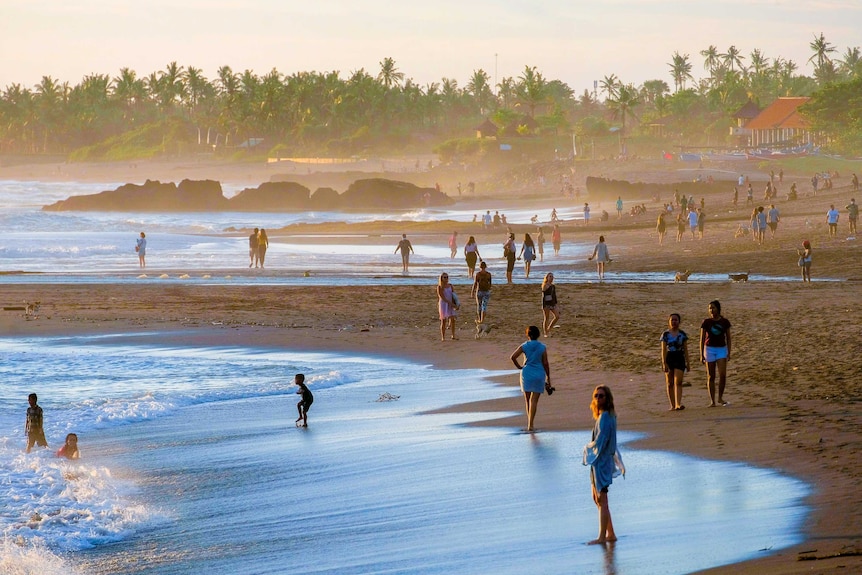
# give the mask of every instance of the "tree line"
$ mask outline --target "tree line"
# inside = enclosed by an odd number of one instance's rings
[[[746,55],[732,45],[723,51],[713,45],[699,52],[705,74],[695,81],[693,57],[675,51],[667,65],[673,91],[664,79],[648,80],[637,86],[611,74],[603,78],[594,90],[576,94],[565,82],[546,78],[536,67],[526,66],[518,77],[504,77],[495,86],[485,70],[475,70],[463,87],[449,77],[420,86],[399,70],[393,58],[383,58],[375,75],[361,68],[342,78],[338,71],[283,74],[274,68],[263,76],[248,70],[239,73],[224,65],[211,80],[199,68],[172,63],[143,77],[127,67],[114,76],[92,73],[74,85],[46,76],[33,88],[11,83],[0,94],[0,153],[67,154],[76,159],[125,159],[185,151],[233,150],[253,138],[263,139],[266,152],[348,155],[371,149],[402,149],[416,141],[438,141],[470,135],[474,127],[488,117],[502,129],[513,125],[522,128],[518,133],[602,136],[615,126],[625,136],[636,136],[658,120],[665,128],[663,135],[677,143],[702,143],[706,134],[715,145],[727,140],[733,112],[750,100],[763,107],[779,96],[813,96],[814,101],[804,109],[817,128],[828,132],[830,142],[842,152],[862,152],[859,91],[853,89],[862,82],[862,54],[857,46],[840,53],[821,33],[810,42],[812,75],[802,74],[798,63],[778,57],[770,58],[759,48]]]

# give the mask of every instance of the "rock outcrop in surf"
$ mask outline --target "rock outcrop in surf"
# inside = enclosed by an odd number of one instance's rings
[[[450,205],[455,201],[433,188],[423,188],[410,183],[379,178],[357,180],[342,194],[331,188],[319,188],[312,194],[309,189],[295,182],[265,182],[255,188],[247,188],[229,199],[224,196],[220,182],[210,180],[182,180],[179,185],[148,180],[142,185],[126,184],[115,189],[90,195],[73,196],[43,207],[43,211],[67,211],[214,212],[291,212],[311,210],[405,209],[432,206]]]

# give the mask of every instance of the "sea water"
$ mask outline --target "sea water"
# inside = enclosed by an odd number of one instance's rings
[[[451,259],[447,235],[415,237],[409,275],[402,274],[400,255],[394,253],[401,234],[349,234],[279,235],[277,229],[296,223],[418,222],[451,220],[468,225],[477,213],[460,205],[399,211],[349,212],[242,213],[226,212],[174,213],[105,212],[45,212],[41,207],[69,197],[114,189],[121,184],[61,183],[0,181],[0,283],[123,283],[134,282],[277,285],[396,285],[433,283],[443,271],[450,273],[453,284],[469,283],[461,249],[469,234],[463,231],[459,236],[459,252]],[[530,280],[524,277],[522,262],[518,262],[515,283],[540,283],[545,273],[554,272],[556,283],[583,283],[596,281],[595,264],[587,261],[594,243],[564,239],[559,255],[553,253],[549,225],[545,224],[546,243],[544,261],[534,260]],[[270,231],[265,270],[249,269],[248,234],[256,226]],[[671,282],[673,274],[617,272],[613,263],[607,267],[606,282]],[[498,241],[478,246],[492,273],[501,278],[506,270],[501,248],[505,238],[501,230]],[[147,269],[141,270],[133,248],[141,230],[147,234]],[[524,208],[508,211],[508,222],[527,225],[537,210]],[[727,282],[727,275],[700,273],[688,280],[694,282]],[[559,214],[563,219],[576,219],[580,212],[564,209],[561,203]],[[612,258],[623,262],[629,255],[611,245]],[[799,281],[797,277],[773,279],[753,275],[751,279]],[[231,196],[239,190],[227,188],[224,195]]]
[[[627,449],[625,384],[617,386],[621,449],[629,472],[611,486],[611,505],[620,541],[609,547],[584,545],[597,534],[597,515],[580,455],[590,431],[525,433],[506,427],[475,427],[468,423],[512,414],[428,413],[446,405],[517,395],[517,387],[498,387],[483,370],[441,370],[384,356],[366,357],[265,348],[187,346],[183,334],[129,333],[95,337],[0,338],[0,494],[2,498],[0,572],[12,574],[260,574],[269,573],[386,574],[588,573],[621,575],[684,573],[753,558],[801,542],[809,488],[798,480],[768,470],[665,453]],[[38,392],[50,448],[24,454],[24,416],[29,392]],[[295,427],[297,394],[291,379],[302,371],[315,395],[307,429]],[[82,458],[78,461],[59,460],[52,455],[68,432],[78,433]]]

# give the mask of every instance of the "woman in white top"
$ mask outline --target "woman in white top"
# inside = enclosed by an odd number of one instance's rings
[[[599,280],[604,280],[604,271],[605,263],[608,263],[612,261],[609,255],[608,249],[606,244],[604,236],[599,236],[599,243],[596,245],[592,254],[588,259],[588,260],[592,261],[594,258],[597,262],[597,269]]]

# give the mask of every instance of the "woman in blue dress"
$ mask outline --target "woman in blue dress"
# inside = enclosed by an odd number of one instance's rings
[[[511,359],[516,368],[520,370],[520,381],[521,389],[524,395],[528,423],[527,428],[528,433],[534,431],[534,424],[539,398],[546,388],[546,384],[550,387],[550,370],[546,346],[538,340],[541,332],[537,326],[529,326],[526,331],[529,340],[518,347],[511,355]],[[525,358],[524,365],[519,364],[519,360],[522,354]]]
[[[535,243],[528,232],[525,236],[520,255],[518,259],[523,258],[525,269],[525,277],[529,279],[532,261],[536,259],[536,250]]]
[[[607,386],[601,385],[595,388],[590,408],[596,421],[592,434],[592,441],[584,447],[583,464],[591,466],[591,482],[593,499],[599,511],[599,534],[597,539],[588,542],[588,544],[603,544],[616,541],[608,500],[608,488],[615,476],[625,475],[625,469],[617,449],[617,426],[613,395]]]

